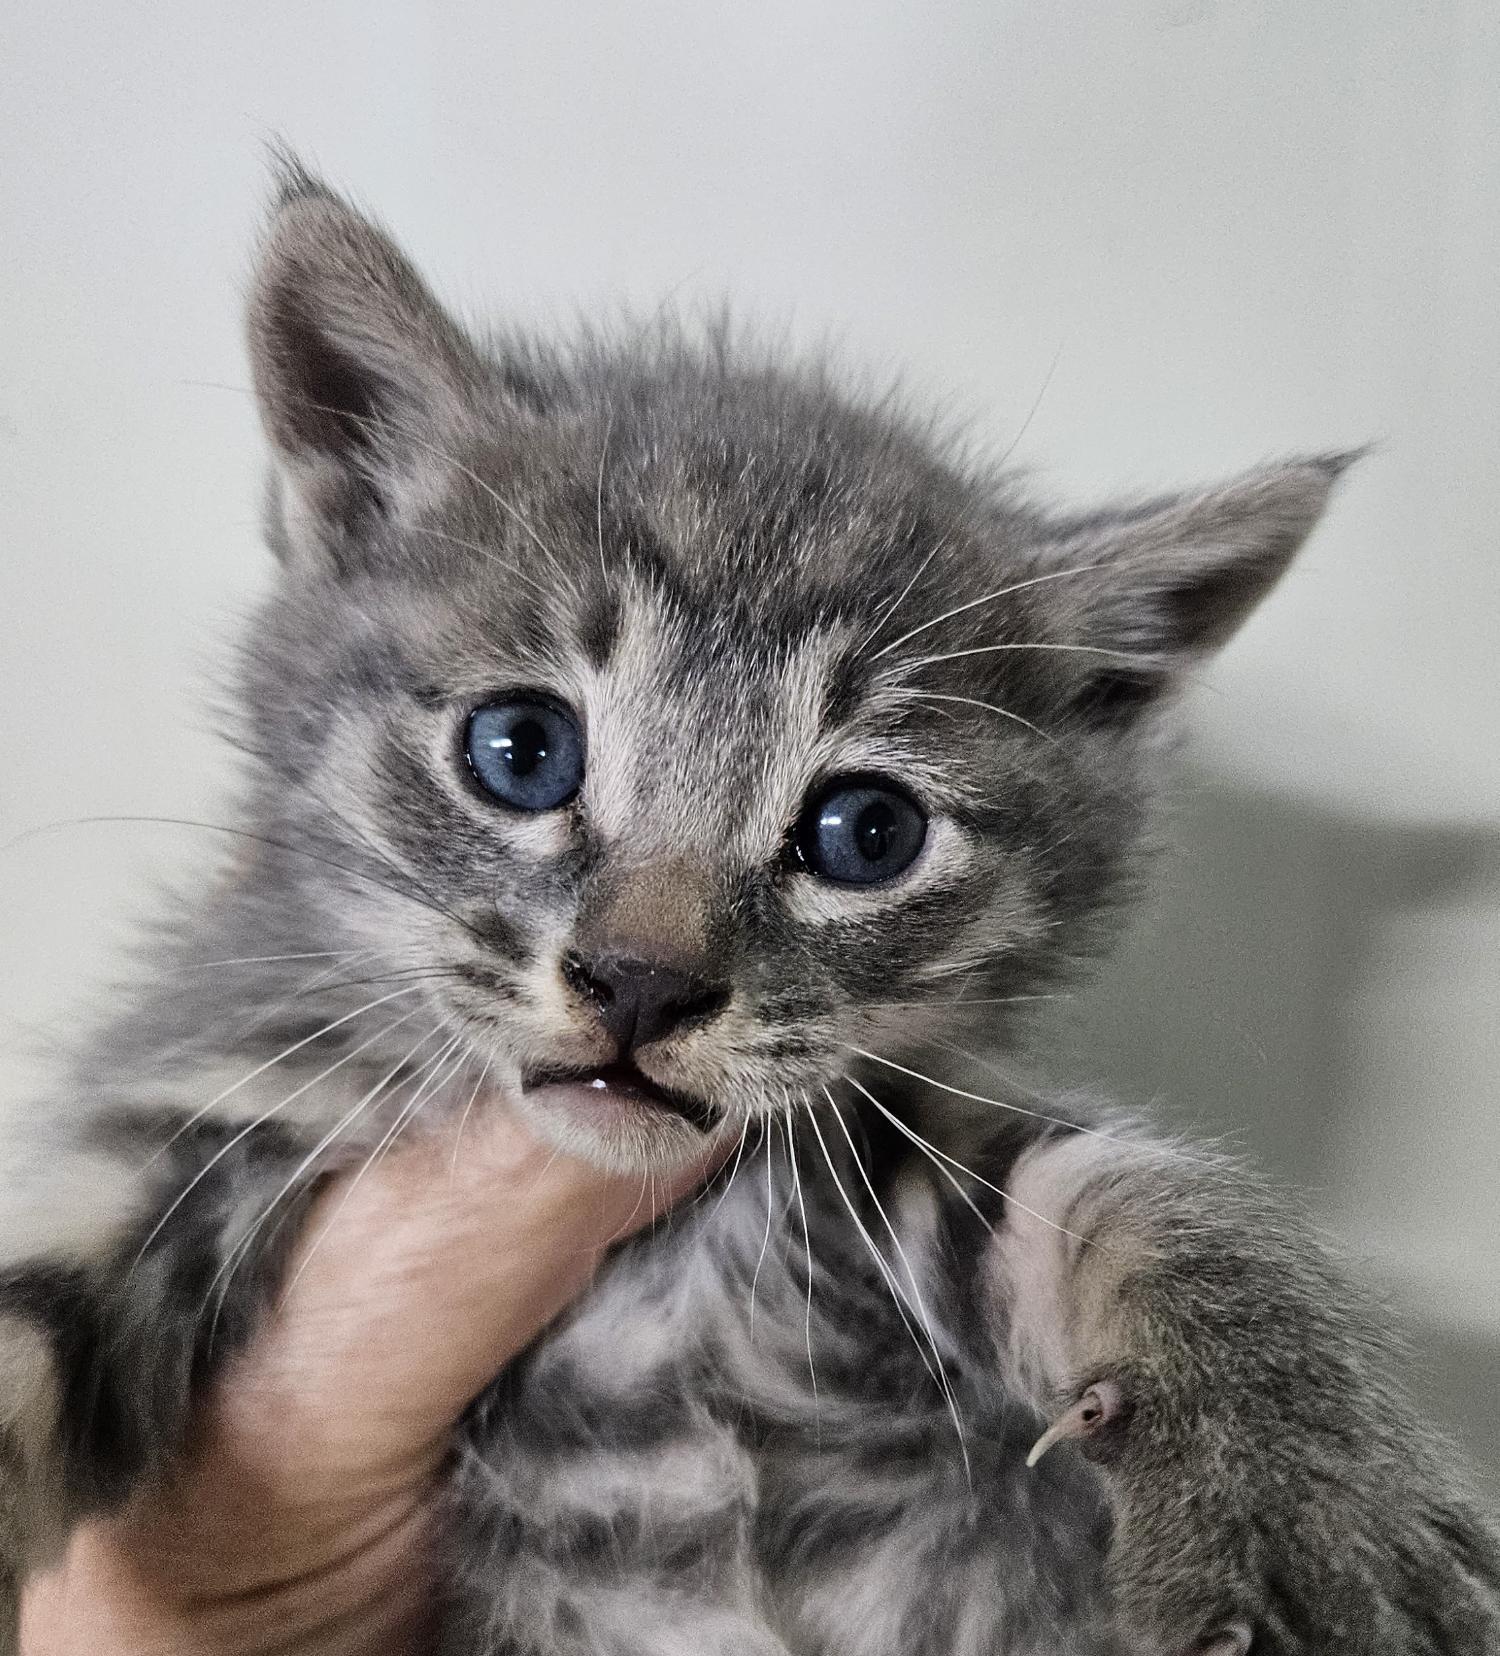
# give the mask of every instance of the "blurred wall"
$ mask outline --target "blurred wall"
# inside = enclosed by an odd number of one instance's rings
[[[1500,999],[1500,548],[1500,305],[1500,10],[1489,1],[1103,0],[1084,9],[1031,0],[503,3],[9,2],[0,17],[0,1095],[22,1105],[29,1047],[64,1028],[151,875],[193,854],[193,832],[98,823],[13,836],[88,813],[211,816],[220,760],[202,687],[235,611],[267,573],[254,531],[260,449],[239,342],[239,297],[264,184],[260,140],[278,132],[385,215],[460,307],[549,322],[604,304],[728,297],[797,338],[833,335],[878,370],[900,364],[1072,494],[1191,481],[1291,449],[1378,441],[1300,565],[1195,694],[1178,830],[1157,906],[1100,989],[1068,1006],[1058,1063],[1237,1138],[1299,1183],[1413,1310],[1423,1382],[1494,1466],[1500,1317],[1498,1006]]]

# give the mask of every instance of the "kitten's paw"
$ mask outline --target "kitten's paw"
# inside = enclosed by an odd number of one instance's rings
[[[1239,1167],[1125,1138],[1050,1134],[1028,1148],[1005,1173],[1008,1204],[995,1238],[991,1281],[1004,1353],[1049,1424],[1027,1457],[1035,1478],[1050,1475],[1050,1457],[1079,1453],[1099,1468],[1114,1514],[1105,1572],[1116,1618],[1130,1649],[1164,1656],[1500,1656],[1500,1532],[1467,1491],[1453,1457],[1422,1423],[1392,1377],[1389,1335],[1307,1226]]]
[[[1248,1365],[1244,1377],[1225,1374],[1184,1387],[1172,1372],[1140,1359],[1094,1379],[1062,1407],[1030,1452],[1028,1465],[1070,1446],[1099,1467],[1112,1491],[1116,1527],[1107,1565],[1112,1597],[1132,1647],[1164,1656],[1456,1656],[1460,1652],[1500,1656],[1500,1556],[1493,1531],[1431,1472],[1405,1459],[1402,1445],[1382,1444],[1372,1420],[1362,1438],[1282,1404],[1276,1421],[1264,1409],[1275,1379]]]
[[[1128,1415],[1129,1405],[1122,1386],[1115,1380],[1101,1379],[1086,1388],[1074,1402],[1052,1423],[1031,1448],[1025,1465],[1032,1469],[1056,1443],[1071,1440],[1100,1439],[1109,1431],[1121,1428]]]
[[[1059,1409],[1026,1458],[1030,1469],[1066,1444],[1102,1468],[1114,1489],[1118,1526],[1110,1560],[1113,1592],[1135,1647],[1165,1656],[1246,1656],[1256,1645],[1248,1611],[1254,1602],[1252,1576],[1235,1516],[1249,1490],[1226,1465],[1223,1440],[1187,1431],[1179,1411],[1168,1407],[1175,1424],[1163,1433],[1163,1386],[1147,1365],[1125,1364],[1109,1374],[1097,1374]]]

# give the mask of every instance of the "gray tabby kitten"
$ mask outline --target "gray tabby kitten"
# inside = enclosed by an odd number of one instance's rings
[[[249,315],[255,383],[275,459],[267,520],[282,574],[250,631],[238,692],[246,777],[220,875],[164,924],[131,1004],[87,1047],[48,1106],[9,1130],[0,1231],[0,1551],[9,1594],[81,1516],[114,1508],[174,1455],[195,1389],[256,1328],[311,1193],[406,1130],[458,1133],[464,1111],[514,1105],[540,1135],[602,1164],[655,1173],[721,1142],[730,1153],[708,1196],[619,1250],[583,1301],[477,1399],[454,1441],[447,1651],[471,1656],[1104,1656],[1500,1651],[1500,1545],[1441,1445],[1388,1377],[1388,1336],[1311,1232],[1252,1172],[1101,1110],[968,1083],[951,1046],[1098,952],[1135,881],[1174,690],[1274,583],[1316,520],[1347,457],[1294,459],[1205,492],[1086,515],[1055,515],[954,457],[889,403],[851,401],[826,379],[667,336],[562,350],[461,332],[378,228],[292,166],[261,253]]]

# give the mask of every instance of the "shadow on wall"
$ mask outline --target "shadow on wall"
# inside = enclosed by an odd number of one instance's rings
[[[1416,1382],[1435,1414],[1454,1427],[1493,1492],[1500,1493],[1500,1238],[1500,836],[1494,830],[1405,825],[1339,815],[1309,801],[1266,794],[1199,766],[1176,789],[1167,833],[1175,847],[1158,869],[1154,899],[1099,980],[1065,1003],[1052,1034],[1053,1072],[1137,1102],[1152,1100],[1167,1121],[1219,1136],[1304,1191],[1394,1300],[1415,1348]]]

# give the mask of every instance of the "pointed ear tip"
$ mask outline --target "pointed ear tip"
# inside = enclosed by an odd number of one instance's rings
[[[1274,511],[1278,509],[1292,518],[1305,521],[1309,528],[1324,511],[1334,490],[1348,472],[1373,451],[1373,443],[1347,449],[1298,454],[1260,468],[1245,478],[1251,502],[1262,501]]]
[[[1347,449],[1328,451],[1307,456],[1303,463],[1322,475],[1331,484],[1337,482],[1350,470],[1373,454],[1377,445],[1371,441]]]
[[[1369,443],[1345,449],[1294,453],[1262,464],[1243,476],[1243,481],[1253,488],[1280,483],[1294,491],[1314,491],[1323,495],[1374,451],[1375,444]]]
[[[311,271],[331,269],[349,263],[352,251],[379,235],[377,226],[282,142],[268,147],[272,187],[261,229],[252,251],[251,290],[254,294],[288,280],[303,282]]]
[[[305,161],[286,139],[276,136],[267,141],[266,148],[268,169],[271,175],[273,212],[298,201],[313,198],[328,200],[336,199],[335,193]]]

